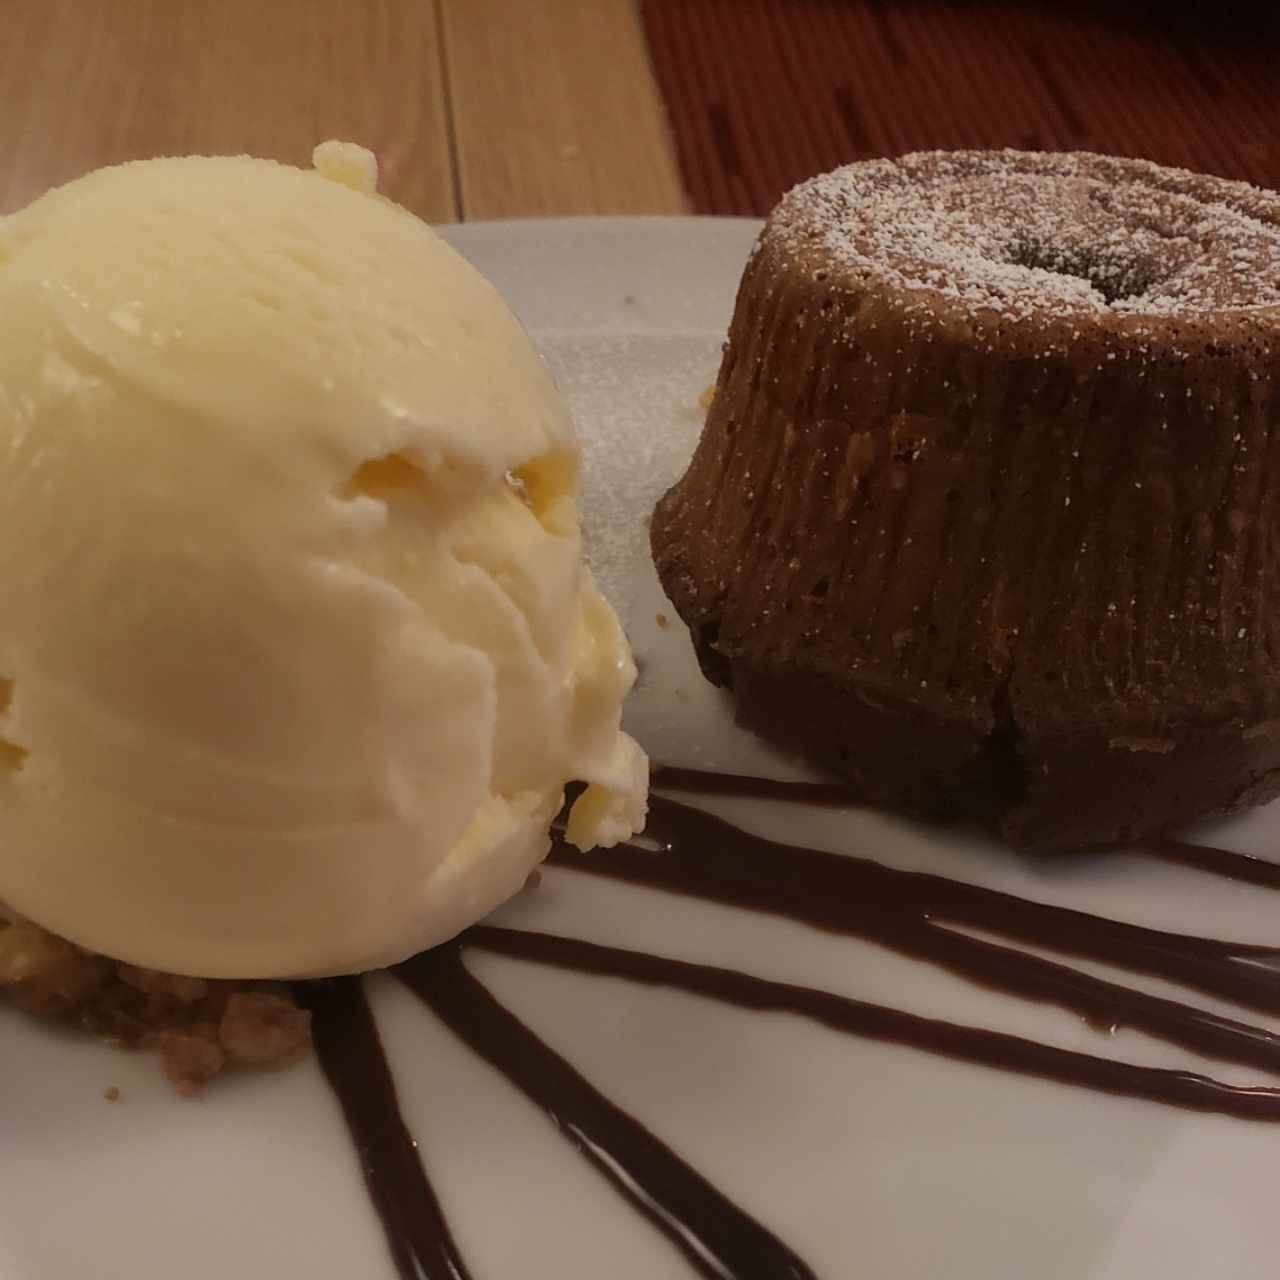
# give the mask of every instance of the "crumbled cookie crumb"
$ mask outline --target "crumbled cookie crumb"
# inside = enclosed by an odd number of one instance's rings
[[[229,997],[218,1028],[219,1044],[231,1062],[259,1067],[285,1065],[305,1053],[310,1041],[311,1013],[298,1006],[287,992],[261,988],[235,991]]]
[[[20,1009],[40,1017],[61,1017],[91,1001],[109,980],[111,964],[100,957],[92,956],[27,922],[0,923],[0,987]]]
[[[189,1096],[231,1066],[259,1068],[285,1066],[306,1055],[310,1042],[311,1013],[298,1005],[286,987],[274,983],[214,981],[149,970],[88,953],[7,911],[0,913],[0,996],[27,1013],[44,1018],[70,1021],[119,1048],[157,1048],[165,1073],[180,1093]],[[119,1099],[119,1090],[113,1085],[103,1095],[111,1102]]]
[[[180,1030],[165,1030],[160,1032],[158,1042],[162,1065],[166,1075],[179,1093],[185,1096],[193,1096],[207,1082],[222,1072],[227,1064],[227,1056],[217,1039],[217,1028],[207,1023]]]

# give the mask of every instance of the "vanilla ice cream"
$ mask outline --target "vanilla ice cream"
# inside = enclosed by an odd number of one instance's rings
[[[548,828],[570,779],[589,783],[570,820],[569,837],[584,847],[623,839],[643,822],[647,764],[618,721],[635,669],[618,623],[581,564],[576,489],[580,451],[564,405],[527,337],[493,288],[418,219],[376,194],[373,158],[358,148],[326,143],[312,172],[245,158],[167,158],[98,171],[0,221],[0,901],[72,942],[137,964],[200,976],[304,976],[376,968],[450,937],[516,892],[548,849]]]

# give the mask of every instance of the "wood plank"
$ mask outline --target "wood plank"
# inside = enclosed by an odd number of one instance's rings
[[[23,0],[5,6],[5,34],[0,53],[0,212],[20,207],[45,189],[105,163],[172,153],[250,153],[305,165],[315,144],[332,136],[360,142],[379,153],[383,192],[432,221],[452,220],[458,213],[450,161],[436,0],[221,0],[203,5],[168,0]]]
[[[662,102],[651,69],[643,31],[632,0],[440,0],[449,96],[452,109],[462,212],[467,219],[580,214],[679,213],[686,207]]]

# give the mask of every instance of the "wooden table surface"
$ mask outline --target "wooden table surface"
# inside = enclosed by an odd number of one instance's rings
[[[335,137],[367,144],[380,156],[383,191],[433,222],[548,215],[683,212],[685,200],[634,0],[0,0],[5,30],[0,59],[0,214],[21,207],[45,189],[105,163],[173,153],[249,153],[305,165],[316,142]]]

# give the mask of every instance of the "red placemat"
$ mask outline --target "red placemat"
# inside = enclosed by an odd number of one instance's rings
[[[1185,14],[1175,0],[1159,4],[1018,3],[1008,0],[641,0],[656,75],[667,103],[678,156],[693,209],[708,214],[763,214],[797,181],[851,160],[924,148],[1001,147],[1096,150],[1138,156],[1280,188],[1280,63],[1276,16],[1225,0],[1209,0]]]

